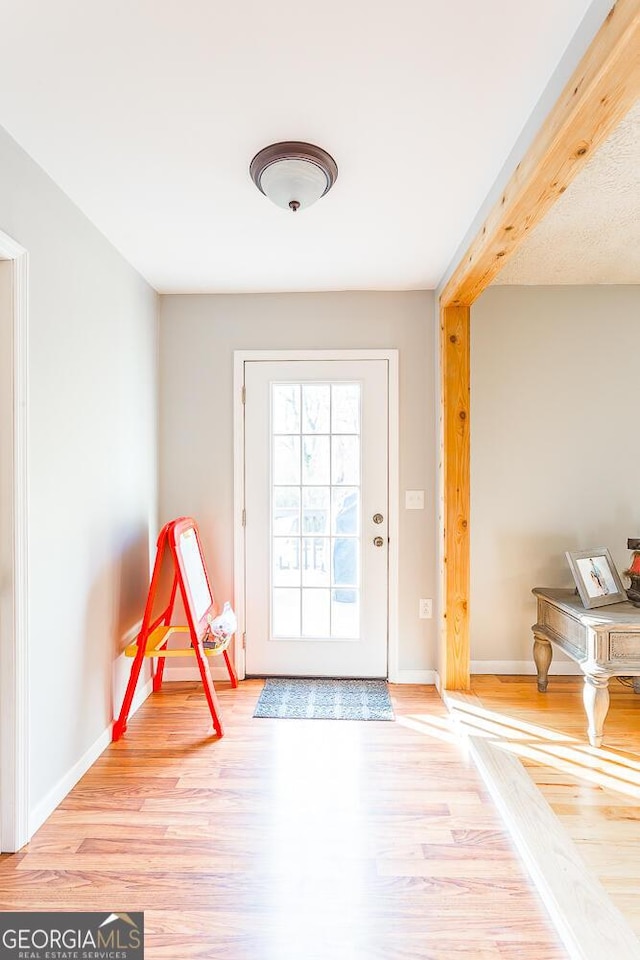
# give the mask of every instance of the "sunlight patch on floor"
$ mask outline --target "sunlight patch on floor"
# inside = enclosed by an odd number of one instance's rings
[[[579,741],[575,738],[536,724],[528,723],[483,707],[469,698],[460,697],[454,693],[446,695],[454,717],[464,733],[491,739],[496,746],[526,761],[549,767],[564,775],[568,774],[594,785],[614,790],[640,800],[640,762],[608,750],[592,747]]]
[[[399,725],[448,743],[455,744],[460,744],[460,739],[457,733],[451,729],[451,723],[449,719],[419,714],[397,716],[396,721]]]

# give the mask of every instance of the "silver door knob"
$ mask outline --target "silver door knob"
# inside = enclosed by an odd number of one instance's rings
[[[384,540],[382,537],[378,536],[373,539],[374,546],[378,547],[382,547],[384,544]]]
[[[381,524],[383,522],[384,518],[382,514],[378,513],[377,513],[373,515],[373,522],[377,524]]]

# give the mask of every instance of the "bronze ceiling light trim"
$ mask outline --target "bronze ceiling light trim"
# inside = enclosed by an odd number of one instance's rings
[[[257,188],[277,205],[295,212],[300,209],[305,209],[329,191],[337,179],[338,169],[336,162],[325,150],[315,145],[298,141],[286,141],[272,144],[259,151],[250,163],[250,175]]]

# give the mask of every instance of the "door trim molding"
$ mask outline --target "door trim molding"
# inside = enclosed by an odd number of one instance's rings
[[[389,521],[388,582],[388,677],[391,682],[400,682],[398,616],[399,569],[399,402],[398,349],[347,349],[340,350],[234,350],[233,408],[234,462],[234,604],[238,619],[234,656],[236,672],[241,680],[245,678],[245,657],[242,637],[245,631],[245,543],[243,521],[243,513],[245,502],[245,431],[243,389],[246,362],[277,361],[386,360],[388,364],[388,502]]]
[[[0,851],[16,852],[29,840],[29,778],[28,569],[28,341],[29,292],[28,279],[29,260],[27,251],[10,237],[0,231],[0,256],[11,262],[12,307],[8,333],[11,339],[11,381],[0,405],[0,429],[8,439],[7,447],[10,451],[10,490],[0,523],[0,530],[7,530],[11,540],[9,551],[13,560],[5,607],[7,614],[0,638]]]

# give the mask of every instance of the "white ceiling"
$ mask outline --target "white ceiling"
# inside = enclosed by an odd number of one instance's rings
[[[599,149],[547,215],[535,228],[496,279],[496,284],[640,284],[640,102],[638,102],[605,143]]]
[[[0,122],[156,289],[162,292],[435,288],[586,11],[591,0],[327,0],[318,6],[293,0],[223,2],[213,0],[0,0]],[[307,139],[329,150],[339,165],[339,178],[331,193],[310,209],[296,215],[276,208],[250,182],[247,166],[257,150],[280,139]]]

